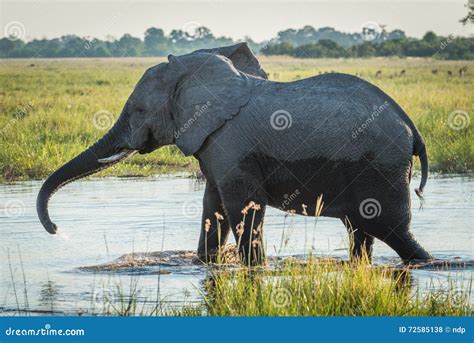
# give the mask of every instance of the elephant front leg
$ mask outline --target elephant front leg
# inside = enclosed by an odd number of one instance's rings
[[[201,261],[206,262],[215,261],[219,252],[219,248],[225,245],[230,229],[228,220],[223,207],[222,202],[217,189],[210,181],[207,182],[203,201],[203,208],[201,230],[198,248],[198,256]]]
[[[265,203],[257,200],[255,201],[250,200],[241,212],[242,220],[234,226],[232,226],[233,231],[237,244],[237,250],[239,253],[241,260],[247,265],[251,266],[264,264],[265,260],[265,253],[263,237],[263,222],[265,211]]]
[[[260,265],[264,263],[265,259],[263,236],[263,221],[267,202],[267,198],[263,192],[257,191],[249,185],[242,183],[235,183],[232,187],[227,187],[227,191],[222,189],[224,207],[230,223],[237,245],[237,250],[242,261],[246,265]]]

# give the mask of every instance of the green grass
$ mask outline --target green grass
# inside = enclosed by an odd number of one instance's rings
[[[107,111],[113,114],[109,119],[115,120],[132,89],[146,68],[162,61],[158,58],[126,58],[122,59],[6,60],[0,61],[0,179],[5,180],[32,179],[43,178],[102,136],[107,131],[94,124],[94,114],[101,111]],[[356,74],[378,85],[398,102],[415,121],[426,140],[432,171],[447,172],[471,172],[474,168],[472,124],[460,130],[453,130],[448,124],[449,114],[456,110],[466,112],[468,119],[474,108],[473,94],[474,90],[473,62],[459,61],[438,61],[423,59],[372,59],[366,60],[312,59],[304,60],[285,57],[262,57],[260,62],[273,80],[290,81],[314,75],[326,71],[335,71]],[[176,147],[166,147],[148,155],[136,156],[125,162],[104,171],[100,175],[151,175],[162,172],[183,171],[196,171],[198,167],[194,158],[185,158]],[[468,64],[468,74],[463,78],[447,75],[448,69],[457,75],[456,70]],[[376,70],[382,70],[382,77],[375,78]],[[403,68],[407,71],[404,77],[397,76]],[[439,69],[436,75],[432,74],[432,69]]]
[[[418,290],[410,288],[410,273],[406,270],[397,270],[387,267],[374,267],[365,262],[355,264],[310,258],[304,263],[295,261],[284,264],[269,276],[267,272],[244,269],[233,272],[223,272],[216,275],[212,287],[208,285],[208,294],[204,297],[206,314],[217,316],[391,316],[455,316],[473,314],[468,301],[470,290],[459,292],[455,291],[455,281],[445,292],[433,291],[423,295]]]
[[[145,316],[163,315],[168,316],[469,316],[474,313],[469,301],[471,286],[461,287],[453,278],[443,290],[419,291],[412,283],[410,271],[386,266],[373,267],[365,261],[358,263],[345,263],[335,260],[310,257],[307,261],[288,260],[275,269],[261,268],[244,268],[232,269],[214,266],[208,273],[213,276],[200,288],[201,304],[191,304],[184,295],[183,305],[171,307],[165,305],[159,300],[137,303],[136,289],[123,294],[119,286],[113,303],[105,301],[101,311],[98,307],[92,313],[96,315]]]
[[[101,111],[110,112],[103,117],[112,125],[133,87],[147,66],[157,63],[156,59],[142,59],[139,65],[128,59],[118,60],[74,60],[39,60],[3,61],[0,67],[1,92],[0,143],[0,163],[3,179],[7,180],[40,178],[44,177],[97,140],[106,132],[108,125],[102,126],[95,124],[94,115]],[[181,168],[188,168],[194,164],[193,159],[186,158],[174,147],[166,147],[150,155],[137,156],[126,162],[104,171],[101,175],[149,175],[161,172],[169,172]]]

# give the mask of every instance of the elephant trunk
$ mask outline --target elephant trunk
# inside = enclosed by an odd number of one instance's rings
[[[65,164],[49,176],[42,186],[38,195],[36,205],[39,218],[45,229],[51,234],[55,234],[57,230],[57,226],[51,221],[48,211],[48,202],[52,195],[63,186],[73,181],[90,175],[108,167],[132,155],[136,151],[127,149],[121,149],[119,145],[127,131],[122,115],[109,132],[93,145]]]

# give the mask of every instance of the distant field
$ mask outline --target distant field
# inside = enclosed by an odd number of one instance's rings
[[[31,179],[44,177],[102,136],[118,114],[135,84],[146,68],[164,60],[159,58],[125,58],[115,59],[0,60],[0,178],[4,180]],[[473,172],[474,166],[472,125],[470,116],[474,111],[474,61],[437,61],[426,59],[400,59],[378,58],[362,60],[348,59],[297,59],[285,57],[260,57],[261,62],[271,79],[279,81],[291,81],[331,71],[355,74],[376,84],[395,99],[414,120],[426,141],[432,171],[448,173],[459,172]],[[165,147],[149,155],[135,156],[127,161],[105,171],[100,175],[144,175],[181,170],[197,171],[197,163],[191,158],[184,158],[175,147]],[[458,70],[467,65],[467,74],[459,78]],[[406,74],[401,76],[402,69]]]

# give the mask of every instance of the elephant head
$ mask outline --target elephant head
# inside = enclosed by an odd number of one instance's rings
[[[50,219],[48,211],[48,203],[51,196],[61,187],[73,181],[90,175],[121,161],[135,153],[148,153],[165,145],[176,144],[185,155],[191,155],[197,152],[207,137],[239,111],[240,107],[247,104],[251,90],[249,86],[250,75],[266,79],[266,74],[260,66],[257,60],[245,43],[208,50],[199,50],[183,56],[168,56],[168,63],[162,63],[147,70],[135,87],[115,124],[100,140],[51,174],[43,184],[37,198],[37,210],[40,221],[47,231],[52,234],[56,233],[57,227]]]

